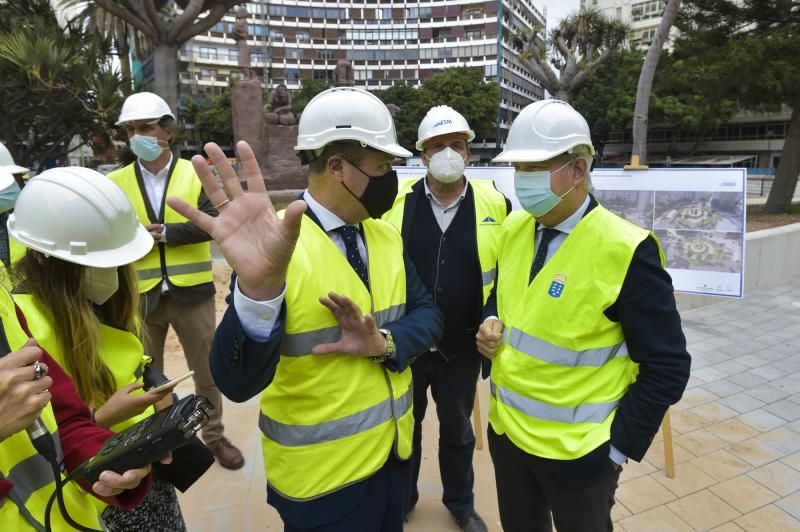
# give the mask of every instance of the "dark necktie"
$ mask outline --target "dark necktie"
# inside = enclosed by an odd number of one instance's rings
[[[543,267],[545,263],[549,244],[560,232],[558,229],[543,227],[538,248],[535,255],[530,274],[529,283],[530,283]]]
[[[351,226],[346,225],[335,229],[341,236],[345,245],[347,259],[353,269],[361,279],[367,288],[369,288],[368,271],[366,266],[360,255],[357,242],[357,236],[358,232],[356,228]]]

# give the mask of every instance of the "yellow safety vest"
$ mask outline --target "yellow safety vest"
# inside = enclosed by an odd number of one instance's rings
[[[116,390],[133,383],[141,383],[145,365],[151,361],[151,357],[144,354],[144,348],[137,336],[129,332],[101,324],[99,352],[100,358],[109,369],[114,377]],[[22,310],[27,320],[29,329],[38,342],[59,364],[71,376],[69,366],[65,361],[47,313],[31,294],[14,294],[13,298]],[[114,432],[119,432],[150,416],[155,412],[154,407],[149,407],[145,411],[110,428]],[[144,392],[140,389],[133,391],[131,395],[137,395]],[[98,408],[102,405],[89,405]]]
[[[0,477],[13,482],[14,486],[7,497],[0,501],[0,531],[44,530],[46,504],[56,487],[51,466],[33,447],[26,432],[21,431],[0,442]],[[95,498],[85,492],[73,481],[63,488],[65,504],[72,518],[83,526],[99,529],[98,513],[93,504]],[[11,351],[19,350],[29,338],[18,322],[13,301],[5,289],[0,289],[0,319]],[[60,460],[62,455],[56,419],[49,403],[43,410],[40,417],[53,436]],[[64,520],[58,508],[55,504],[51,514],[53,531],[73,530]]]
[[[163,244],[155,245],[147,255],[135,263],[139,285],[139,292],[144,293],[159,285],[165,277],[174,285],[180,287],[193,286],[213,281],[210,245],[208,241],[199,243],[175,246]],[[150,219],[146,206],[149,202],[146,193],[137,176],[138,163],[133,163],[112,173],[107,176],[123,189],[133,205],[141,223],[146,225],[152,223],[183,223],[189,221],[166,205],[162,198],[161,215],[159,219]],[[164,197],[174,196],[179,197],[193,206],[198,208],[198,199],[202,190],[202,185],[190,162],[182,159],[176,159],[169,175]]]
[[[496,278],[497,242],[500,231],[500,227],[506,218],[506,205],[505,198],[495,187],[493,181],[476,179],[467,181],[473,190],[476,220],[476,237],[479,260],[482,272],[483,302],[485,303],[490,294]],[[405,202],[407,195],[411,193],[412,186],[417,183],[420,179],[406,179],[400,181],[398,195],[391,210],[384,215],[383,219],[395,226],[398,230],[402,230]]]
[[[517,446],[529,454],[557,460],[572,460],[583,456],[609,440],[611,426],[619,400],[636,378],[639,366],[631,361],[620,324],[610,321],[602,312],[616,301],[635,250],[650,233],[597,206],[582,219],[532,281],[528,282],[534,255],[534,218],[523,211],[511,213],[503,226],[499,243],[497,300],[499,316],[505,326],[502,346],[492,362],[489,421],[497,434],[505,434]]]
[[[265,471],[269,485],[284,496],[294,500],[306,500],[319,497],[369,477],[384,465],[390,452],[405,461],[411,454],[413,428],[411,370],[407,368],[399,373],[388,371],[383,365],[362,357],[339,355],[318,356],[310,354],[314,345],[338,341],[342,333],[332,313],[318,302],[331,291],[351,297],[364,314],[372,313],[380,327],[405,315],[406,283],[402,241],[399,232],[381,220],[367,220],[362,223],[368,256],[370,292],[328,235],[306,215],[302,221],[300,236],[287,271],[285,336],[280,351],[280,360],[273,380],[262,394],[260,420]]]
[[[9,291],[13,290],[13,286],[10,275],[10,269],[26,254],[27,247],[14,239],[12,235],[8,234],[10,264],[8,269],[2,261],[0,261],[0,286]]]

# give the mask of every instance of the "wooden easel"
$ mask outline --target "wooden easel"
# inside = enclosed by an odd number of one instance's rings
[[[663,419],[661,427],[663,438],[664,453],[665,469],[665,473],[668,478],[674,478],[675,472],[674,458],[672,436],[670,413],[668,409]],[[648,170],[649,166],[640,164],[640,160],[639,155],[632,154],[630,164],[624,166],[624,170]]]
[[[476,449],[482,450],[484,446],[483,435],[483,428],[481,418],[479,395],[479,387],[477,383],[473,409],[473,424],[476,441]]]

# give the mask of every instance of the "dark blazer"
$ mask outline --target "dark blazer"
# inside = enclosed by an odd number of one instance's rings
[[[166,246],[172,247],[211,241],[211,236],[189,221],[181,223],[165,223],[167,242],[155,244],[160,247]],[[168,281],[170,296],[176,304],[186,306],[198,303],[214,296],[215,288],[212,282],[186,287],[178,287]],[[148,199],[146,191],[138,161],[133,163],[139,189],[142,196],[148,217],[151,223],[163,223],[166,208],[170,208],[166,204],[166,197],[170,179],[178,158],[173,155],[173,161],[168,174],[164,195],[161,199],[161,216],[156,216]],[[161,282],[149,291],[140,295],[140,304],[142,312],[145,316],[156,308],[161,296]],[[205,192],[201,191],[197,202],[199,210],[213,217],[218,216],[218,212],[212,205]],[[192,198],[181,198],[188,201]]]
[[[580,459],[572,461],[551,460],[554,469],[565,477],[576,481],[588,481],[597,476],[609,458],[610,443],[626,456],[636,461],[641,461],[659,428],[664,415],[670,405],[675,404],[681,397],[688,381],[691,362],[676,305],[671,278],[662,266],[656,240],[647,237],[636,249],[616,302],[603,312],[609,320],[620,323],[631,359],[639,365],[639,375],[622,398],[611,427],[611,437],[609,441]],[[483,317],[498,315],[494,290],[484,308]],[[585,215],[599,204],[593,195]]]
[[[227,301],[229,305],[215,333],[210,356],[211,371],[217,386],[224,395],[235,402],[244,402],[262,391],[272,382],[279,359],[279,349],[284,333],[286,306],[285,301],[269,338],[264,342],[253,341],[245,335],[229,294]],[[443,317],[422,284],[410,260],[405,255],[406,283],[406,315],[383,326],[392,333],[396,347],[395,358],[383,364],[391,371],[402,371],[419,355],[425,352],[440,339],[443,328]],[[300,502],[287,500],[268,486],[268,501],[283,515],[291,516],[293,525],[311,528],[340,519],[359,505],[367,493],[370,482],[379,482],[387,475],[383,470],[397,465],[391,459],[372,477],[315,500]],[[312,211],[307,209],[303,222],[321,224]],[[407,490],[408,486],[393,486],[397,489]],[[230,284],[232,290],[235,277]]]

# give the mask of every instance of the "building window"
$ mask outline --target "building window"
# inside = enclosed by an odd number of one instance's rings
[[[200,46],[200,58],[207,59],[212,59],[217,60],[217,49],[213,47],[204,47]]]
[[[302,30],[297,30],[296,34],[296,38],[297,42],[302,42],[306,43],[310,42],[310,35],[308,31]]]
[[[317,50],[317,57],[320,59],[333,59],[333,51],[331,50]]]
[[[230,61],[238,61],[239,53],[238,49],[229,49],[228,52],[228,57]]]
[[[313,79],[318,80],[325,81],[329,81],[332,77],[332,71],[324,70],[318,70],[314,69],[313,72]]]
[[[260,51],[251,51],[251,61],[255,63],[256,62],[262,63],[265,61],[265,57],[264,52]]]
[[[214,79],[217,75],[217,71],[213,69],[202,69],[200,73],[200,78],[203,79]]]
[[[661,17],[664,5],[663,0],[650,0],[645,2],[640,2],[632,5],[631,10],[631,20],[636,21],[644,20]]]
[[[299,78],[299,70],[295,68],[287,68],[286,70],[286,74],[287,80],[298,80]]]
[[[288,59],[297,59],[301,58],[302,54],[302,50],[295,48],[286,48],[285,51],[285,57]]]

